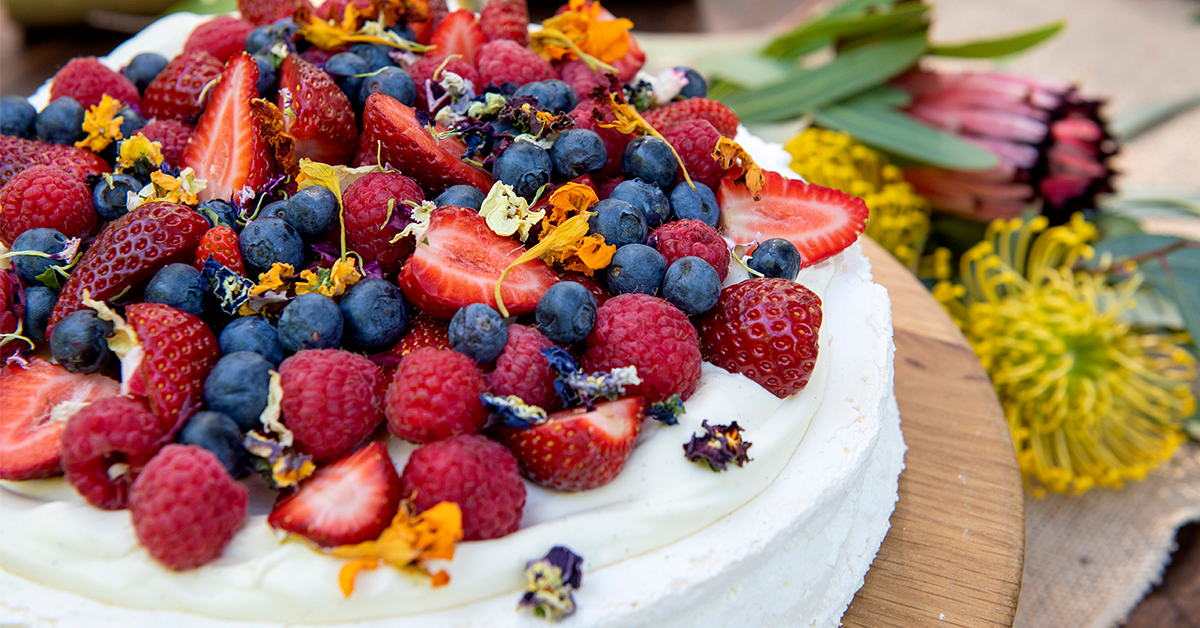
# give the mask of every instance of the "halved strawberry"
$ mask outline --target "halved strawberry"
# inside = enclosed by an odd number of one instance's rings
[[[295,156],[333,165],[346,164],[353,157],[358,145],[358,130],[349,100],[328,74],[294,54],[285,58],[280,67],[280,94],[277,99],[280,110],[284,110],[282,90],[286,88],[291,95],[291,113],[284,112],[285,129],[296,139]]]
[[[401,497],[400,479],[384,444],[375,442],[328,465],[320,468],[293,493],[279,499],[267,520],[272,527],[304,536],[321,546],[334,546],[358,543],[378,538],[398,511]]]
[[[108,225],[86,251],[63,288],[52,312],[46,333],[48,337],[54,324],[67,314],[83,308],[82,300],[86,291],[93,300],[106,300],[149,278],[164,264],[193,262],[195,249],[209,225],[199,213],[183,205],[162,201],[156,201],[143,204]]]
[[[450,319],[462,307],[472,303],[484,303],[496,309],[495,286],[503,271],[526,250],[520,243],[495,233],[488,227],[484,218],[472,210],[453,206],[444,206],[433,211],[429,226],[414,253],[405,264],[399,277],[399,284],[406,297],[421,311],[436,318]],[[519,315],[533,312],[542,294],[558,280],[553,270],[542,260],[533,260],[515,267],[505,279],[501,287],[501,296],[510,315]]]
[[[126,321],[137,336],[141,351],[132,351],[122,358],[122,373],[129,373],[122,386],[134,395],[145,396],[151,410],[159,419],[163,427],[174,433],[189,416],[202,405],[205,379],[220,356],[217,341],[210,328],[200,318],[167,305],[155,303],[137,303],[126,307]]]
[[[430,37],[430,44],[436,46],[434,54],[442,57],[454,54],[462,55],[468,63],[474,64],[476,52],[488,40],[474,13],[470,11],[460,9],[449,13],[438,25]]]
[[[85,375],[70,373],[64,367],[33,356],[24,367],[15,362],[7,364],[0,372],[0,432],[0,480],[29,480],[50,477],[60,473],[59,458],[59,440],[64,421],[52,419],[53,410],[62,403],[82,404],[104,397],[119,395],[119,384],[110,378],[100,375]]]
[[[245,53],[239,53],[230,59],[212,93],[207,106],[180,161],[180,166],[194,168],[198,178],[207,180],[207,187],[198,195],[201,200],[219,199],[228,200],[246,185],[257,190],[274,174],[273,151],[259,134],[257,118],[252,111],[250,101],[258,97],[256,86],[258,75],[257,65],[253,57]]]
[[[562,491],[577,491],[593,489],[611,482],[620,473],[633,450],[645,415],[646,403],[642,397],[636,396],[613,401],[597,403],[595,410],[589,411],[584,407],[552,413],[547,421],[526,430],[501,428],[497,431],[501,441],[516,455],[522,475],[539,485]]]
[[[837,254],[855,242],[864,229],[869,211],[864,201],[837,190],[786,178],[776,172],[764,171],[765,179],[761,200],[755,201],[748,189],[734,180],[742,173],[736,168],[726,173],[717,191],[718,203],[721,209],[722,235],[741,243],[782,237],[793,243],[799,251],[805,268]]]
[[[427,198],[434,198],[447,188],[459,184],[472,185],[486,194],[491,188],[493,180],[490,172],[461,160],[466,146],[455,138],[436,140],[417,118],[415,110],[382,93],[370,95],[366,103],[363,116],[363,129],[359,151],[354,160],[354,166],[381,164],[389,165],[417,181],[425,191]]]

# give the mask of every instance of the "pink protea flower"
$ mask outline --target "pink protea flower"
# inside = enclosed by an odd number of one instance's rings
[[[1001,164],[988,171],[961,171],[930,167],[907,168],[904,175],[919,193],[930,201],[934,209],[979,220],[1016,217],[1035,200],[1043,200],[1043,212],[1054,224],[1065,222],[1072,212],[1093,207],[1095,194],[1110,191],[1113,172],[1106,163],[1117,149],[1099,115],[1100,101],[1083,97],[1072,85],[1043,78],[996,73],[946,73],[916,69],[898,78],[893,85],[912,94],[912,101],[906,110],[910,115],[937,128],[955,133],[997,154]]]

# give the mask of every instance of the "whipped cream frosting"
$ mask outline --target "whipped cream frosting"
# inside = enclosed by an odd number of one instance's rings
[[[569,621],[578,626],[650,624],[717,626],[762,621],[792,625],[837,625],[886,532],[904,452],[892,386],[890,306],[885,291],[871,282],[868,265],[858,245],[802,273],[800,281],[823,297],[825,313],[817,368],[807,389],[781,401],[748,379],[705,363],[701,383],[676,427],[649,422],[624,472],[608,486],[571,495],[527,484],[528,498],[520,531],[498,540],[460,543],[454,559],[434,566],[451,574],[451,584],[433,590],[426,580],[386,568],[359,574],[353,597],[343,599],[336,580],[343,561],[320,555],[302,541],[287,541],[264,522],[273,495],[261,485],[253,493],[250,518],[220,559],[199,569],[177,574],[156,564],[134,538],[128,511],[106,512],[87,506],[62,479],[3,484],[0,497],[0,620],[61,626],[124,625],[250,626],[271,622],[372,625],[519,625],[532,618],[514,611],[525,561],[542,556],[552,545],[566,545],[585,557],[584,588],[575,594],[581,610]],[[752,443],[750,465],[719,474],[683,459],[682,446],[707,418],[710,424],[738,421]],[[160,20],[102,61],[114,68],[147,49],[169,56],[182,48],[183,34],[205,18],[182,14]],[[787,172],[788,157],[779,147],[759,141],[743,131],[737,139],[766,167]],[[392,438],[388,447],[400,471],[414,446]]]

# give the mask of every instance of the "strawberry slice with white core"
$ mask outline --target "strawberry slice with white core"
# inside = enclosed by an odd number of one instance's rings
[[[461,307],[474,303],[483,303],[496,309],[495,287],[505,269],[527,250],[518,242],[497,234],[488,227],[485,219],[472,210],[453,206],[444,206],[433,211],[425,235],[417,242],[415,252],[405,264],[399,276],[399,284],[406,297],[421,311],[436,318],[450,319]],[[542,294],[558,280],[556,273],[542,260],[533,260],[514,267],[501,285],[501,297],[510,315],[514,316],[533,312]]]
[[[49,477],[59,474],[59,437],[66,419],[76,411],[96,399],[119,395],[119,386],[116,381],[101,375],[84,375],[71,373],[61,366],[34,356],[25,366],[13,361],[0,370],[0,480],[29,480]]]
[[[589,490],[610,483],[621,472],[633,450],[645,415],[646,404],[644,398],[636,396],[613,401],[597,403],[595,410],[589,411],[583,407],[551,414],[547,421],[526,430],[503,428],[498,430],[501,440],[517,457],[521,473],[530,480],[544,487],[565,491]]]
[[[864,201],[837,190],[786,178],[776,172],[764,171],[765,183],[760,200],[756,201],[745,186],[733,181],[742,173],[735,168],[724,176],[716,193],[721,211],[722,235],[738,243],[746,243],[774,238],[783,238],[793,243],[799,251],[805,268],[837,254],[852,244],[864,230],[869,211]]]
[[[199,179],[207,180],[207,187],[196,196],[202,201],[216,199],[228,200],[245,186],[257,190],[269,180],[274,170],[271,149],[259,134],[257,118],[251,109],[250,101],[259,97],[256,87],[258,72],[256,61],[247,53],[240,53],[229,60],[219,80],[213,88],[207,107],[201,115],[196,128],[180,161],[180,168],[192,167]]]
[[[460,9],[449,13],[437,26],[430,39],[430,44],[436,46],[434,53],[439,56],[448,56],[452,54],[462,55],[467,62],[474,65],[477,51],[488,41],[474,13],[470,11]]]
[[[319,469],[294,492],[278,501],[267,519],[272,527],[304,536],[322,546],[346,545],[377,539],[398,511],[401,497],[400,479],[383,443],[376,442]]]

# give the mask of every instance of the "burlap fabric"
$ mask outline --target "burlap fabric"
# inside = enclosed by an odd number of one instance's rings
[[[1096,489],[1078,497],[1056,495],[1026,500],[1026,545],[1024,577],[1014,628],[1110,628],[1119,625],[1159,578],[1174,546],[1175,532],[1181,525],[1200,518],[1200,445],[1189,443],[1183,446],[1169,463],[1152,473],[1145,481],[1127,485],[1120,491]]]

